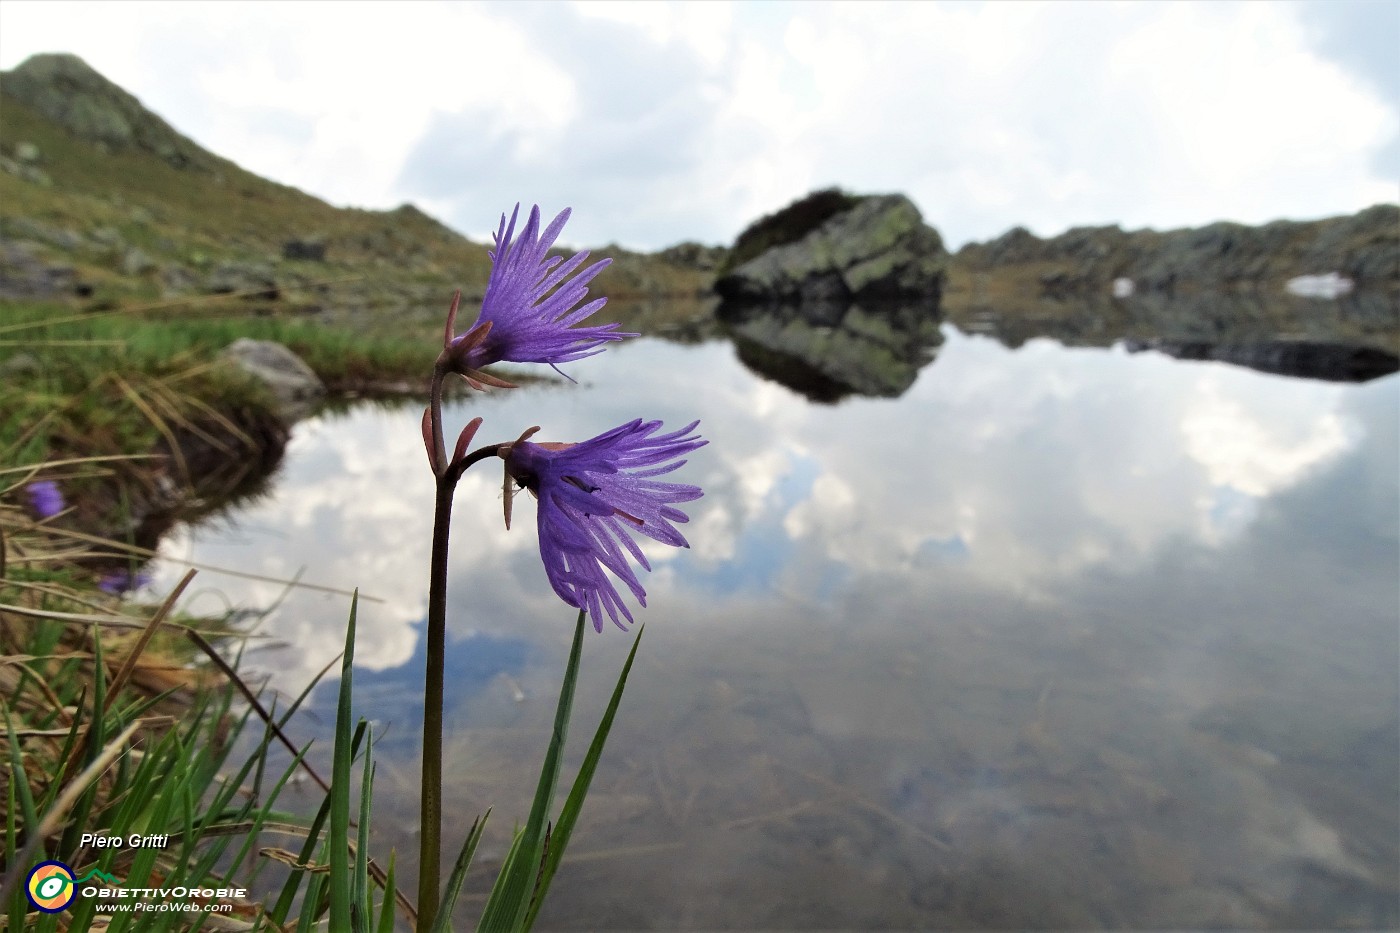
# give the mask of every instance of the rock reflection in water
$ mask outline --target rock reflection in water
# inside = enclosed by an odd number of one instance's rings
[[[992,336],[1013,349],[1033,339],[1049,337],[1067,345],[1107,347],[1120,342],[1135,350],[1153,349],[1181,359],[1218,361],[1278,374],[1333,381],[1364,381],[1393,373],[1400,367],[1395,341],[1400,312],[1396,294],[1373,290],[1348,294],[1335,301],[1284,295],[1225,293],[1174,295],[1150,292],[1122,299],[1076,296],[1005,308],[982,306],[960,312],[953,321],[967,331]]]
[[[811,301],[800,306],[752,306],[722,305],[717,313],[726,326],[741,361],[753,372],[793,389],[813,401],[830,404],[850,395],[896,398],[912,387],[920,369],[932,361],[942,340],[936,303],[888,303],[865,305]]]

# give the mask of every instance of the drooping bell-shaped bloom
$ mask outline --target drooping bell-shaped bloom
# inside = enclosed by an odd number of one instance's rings
[[[662,422],[637,420],[573,445],[531,443],[522,439],[502,449],[508,476],[538,496],[537,523],[541,556],[554,591],[569,605],[587,611],[597,631],[601,631],[604,611],[622,629],[634,619],[615,586],[613,577],[623,582],[643,607],[646,595],[628,556],[645,570],[652,568],[633,537],[639,534],[676,547],[690,546],[673,524],[688,522],[688,516],[673,505],[702,497],[698,486],[657,481],[656,477],[672,472],[687,461],[678,458],[708,443],[693,432],[698,422],[671,433],[657,434]]]
[[[65,506],[64,497],[56,482],[49,480],[42,480],[31,483],[26,486],[26,491],[31,507],[39,519],[47,519],[59,513]]]
[[[519,209],[517,205],[508,222],[503,214],[491,252],[492,268],[477,321],[463,334],[454,336],[450,316],[445,346],[452,358],[453,370],[475,380],[481,368],[497,362],[544,363],[554,366],[600,353],[603,343],[637,335],[618,332],[618,323],[578,326],[607,303],[602,297],[580,304],[588,295],[588,283],[611,262],[606,258],[579,270],[590,254],[583,250],[567,260],[547,255],[571,213],[566,208],[541,233],[539,208],[535,206],[517,240],[515,232]]]

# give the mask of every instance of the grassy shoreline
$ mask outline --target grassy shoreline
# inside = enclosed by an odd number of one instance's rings
[[[272,728],[248,716],[256,703],[235,700],[236,668],[213,662],[210,641],[229,632],[221,620],[177,618],[171,611],[175,595],[161,608],[126,604],[106,586],[114,567],[133,574],[154,542],[141,537],[201,507],[209,489],[258,478],[279,455],[288,430],[270,391],[218,357],[221,350],[240,337],[278,341],[303,358],[335,396],[423,390],[439,346],[430,334],[375,335],[304,319],[252,314],[211,306],[81,313],[67,304],[0,303],[0,570],[0,671],[6,720],[0,748],[8,764],[0,791],[8,802],[3,851],[8,898],[0,911],[0,929],[85,929],[106,920],[85,897],[60,914],[35,915],[21,889],[28,870],[46,859],[60,859],[78,872],[101,871],[126,883],[225,888],[225,879],[255,877],[269,866],[255,848],[264,827],[303,836],[308,853],[320,838],[318,829],[292,826],[272,806],[292,769],[269,763]],[[81,832],[125,837],[137,832],[162,834],[169,844],[158,849],[94,849],[77,841]],[[27,493],[38,480],[54,481],[62,493],[62,510],[49,518],[37,512]],[[248,761],[228,759],[237,731],[247,728],[263,737]],[[235,919],[255,922],[269,906],[232,897]],[[183,929],[196,915],[161,917],[160,929]],[[292,883],[306,873],[275,868]]]
[[[229,414],[235,423],[241,413],[276,414],[276,402],[264,387],[219,357],[221,350],[241,337],[281,342],[304,360],[333,394],[353,392],[363,394],[395,388],[424,392],[437,348],[431,339],[414,334],[368,336],[354,328],[330,327],[311,321],[204,308],[190,311],[155,308],[92,314],[75,313],[68,305],[21,305],[0,303],[0,369],[7,417],[0,426],[0,448],[9,462],[38,462],[58,454],[77,456],[145,453],[163,436],[162,421],[179,421],[181,413]]]
[[[0,312],[0,469],[16,470],[25,483],[46,479],[59,483],[68,506],[59,522],[68,529],[150,550],[173,523],[216,506],[230,495],[254,491],[279,460],[290,430],[280,404],[268,388],[219,356],[223,349],[241,337],[281,342],[306,361],[327,386],[332,398],[424,393],[438,346],[432,336],[407,329],[389,337],[303,319],[242,313],[213,305],[82,314],[65,305],[3,303]],[[108,568],[88,555],[74,564],[90,564],[94,573]]]

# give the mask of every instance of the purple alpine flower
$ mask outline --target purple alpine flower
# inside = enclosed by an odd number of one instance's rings
[[[64,498],[56,482],[48,480],[43,480],[28,484],[26,490],[32,509],[40,519],[50,518],[62,511],[65,506]]]
[[[99,589],[113,595],[121,595],[125,593],[146,586],[153,579],[148,571],[133,571],[129,568],[123,568],[104,574],[97,584]]]
[[[477,321],[467,332],[454,337],[453,324],[458,302],[454,299],[447,325],[445,344],[455,371],[473,381],[502,386],[502,381],[481,377],[480,368],[497,362],[546,363],[552,366],[601,353],[603,343],[637,335],[617,332],[618,323],[575,327],[604,306],[607,299],[600,297],[579,306],[588,293],[588,283],[612,261],[604,258],[578,271],[590,254],[583,250],[567,260],[547,254],[567,221],[571,209],[565,209],[541,233],[539,207],[532,207],[528,220],[518,239],[514,237],[519,208],[518,203],[507,224],[504,214],[494,238],[495,249],[490,253],[492,268]]]
[[[554,591],[569,605],[587,611],[597,631],[601,631],[604,610],[619,628],[627,629],[618,616],[634,621],[608,573],[625,583],[643,607],[646,596],[627,555],[648,571],[651,567],[631,535],[643,535],[672,546],[690,546],[673,524],[688,522],[688,516],[672,505],[697,499],[704,493],[697,486],[656,481],[655,477],[671,472],[686,463],[682,456],[708,443],[693,432],[698,421],[672,433],[656,435],[660,421],[643,422],[639,419],[577,444],[537,444],[521,439],[501,449],[507,473],[506,520],[509,527],[510,478],[538,496],[537,522],[541,556]]]

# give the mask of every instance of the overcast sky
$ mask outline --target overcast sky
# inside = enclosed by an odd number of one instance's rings
[[[1396,0],[1308,0],[1237,3],[691,3],[67,2],[7,0],[0,4],[0,68],[12,68],[37,51],[75,52],[199,144],[257,173],[340,204],[386,209],[410,201],[469,236],[482,240],[516,200],[575,210],[565,241],[653,249],[687,239],[728,243],[750,221],[817,187],[908,194],[951,246],[992,237],[1019,223],[1044,236],[1089,223],[1166,229],[1224,219],[1249,222],[1329,216],[1400,198],[1400,8]]]

